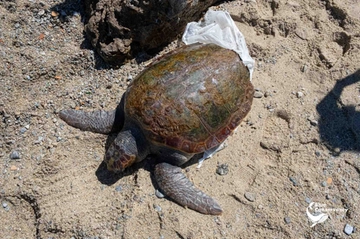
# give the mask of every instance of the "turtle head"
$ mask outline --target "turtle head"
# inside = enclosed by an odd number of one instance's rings
[[[130,130],[125,131],[121,131],[113,142],[108,149],[105,156],[105,160],[104,160],[107,165],[108,170],[118,172],[123,170],[137,161],[138,152],[135,138],[132,134]]]

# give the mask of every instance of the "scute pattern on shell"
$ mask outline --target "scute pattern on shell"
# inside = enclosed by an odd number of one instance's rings
[[[139,75],[129,87],[126,93],[125,108],[126,114],[141,126],[146,136],[151,142],[166,145],[188,153],[199,153],[216,146],[223,142],[238,125],[250,110],[254,90],[249,78],[249,72],[235,52],[215,45],[191,45],[180,49],[175,52],[160,59]]]

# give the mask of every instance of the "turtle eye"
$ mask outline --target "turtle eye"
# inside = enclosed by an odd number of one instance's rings
[[[110,160],[106,162],[107,166],[107,170],[112,171],[114,171],[114,166],[113,168],[114,163],[114,159],[112,157]]]
[[[115,150],[116,151],[108,150],[106,153],[104,161],[105,162],[107,166],[107,170],[112,171],[121,171],[124,169],[120,168],[119,167],[119,156],[120,158],[119,152]]]
[[[107,170],[115,172],[122,172],[124,169],[125,168],[122,161],[119,157],[113,157],[113,156],[106,159],[105,158],[105,162],[107,165]]]

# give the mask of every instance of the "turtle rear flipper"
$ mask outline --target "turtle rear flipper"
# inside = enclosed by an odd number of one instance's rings
[[[159,187],[164,194],[172,199],[176,202],[183,206],[190,208],[194,210],[206,214],[215,215],[219,215],[223,212],[221,208],[215,200],[198,189],[196,188],[182,172],[180,167],[174,166],[167,163],[160,163],[155,166],[155,178]]]
[[[102,110],[90,112],[86,112],[78,110],[63,110],[59,112],[59,117],[63,120],[68,124],[74,127],[85,131],[89,131],[97,133],[108,134],[112,132],[120,131],[122,124],[116,123],[117,117],[117,110],[109,111],[102,111]]]

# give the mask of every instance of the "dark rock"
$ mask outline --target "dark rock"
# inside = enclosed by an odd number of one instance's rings
[[[178,1],[154,1],[156,0],[142,1],[106,0],[85,0],[86,15],[88,20],[85,26],[86,33],[92,44],[104,60],[110,63],[117,64],[121,64],[125,59],[135,55],[139,52],[145,50],[155,49],[169,43],[183,32],[187,23],[193,21],[198,21],[205,10],[210,6],[219,1],[218,0],[202,1],[186,1],[182,0]]]
[[[11,151],[10,158],[11,159],[20,159],[21,157],[20,158],[20,153],[17,151],[13,151],[12,153]]]

